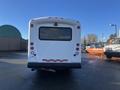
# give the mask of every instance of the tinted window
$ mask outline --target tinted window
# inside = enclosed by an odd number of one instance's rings
[[[71,28],[61,27],[40,27],[39,30],[39,36],[40,40],[50,40],[63,41],[68,41],[72,40],[72,29]]]
[[[112,41],[112,44],[120,44],[120,40],[118,39],[116,39]]]

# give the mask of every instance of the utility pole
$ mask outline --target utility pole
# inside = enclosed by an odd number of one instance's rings
[[[84,38],[84,51],[86,48],[86,44],[87,44],[85,35]]]
[[[101,43],[102,41],[102,45],[103,47],[104,43],[103,37],[104,39],[104,34],[102,32],[102,38]]]
[[[118,37],[118,33],[117,26],[116,24],[108,24],[112,27],[115,27],[115,31],[116,37]]]

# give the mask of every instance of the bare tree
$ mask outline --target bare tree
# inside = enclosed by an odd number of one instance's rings
[[[112,40],[114,40],[116,38],[116,34],[112,34],[109,36],[109,40],[108,38],[107,43],[109,43],[110,44]]]
[[[87,43],[97,42],[98,40],[97,35],[93,34],[88,34],[87,37],[86,41],[87,39]]]

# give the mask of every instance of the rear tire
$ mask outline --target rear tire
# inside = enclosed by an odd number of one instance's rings
[[[113,57],[108,55],[106,56],[109,60],[110,59]]]

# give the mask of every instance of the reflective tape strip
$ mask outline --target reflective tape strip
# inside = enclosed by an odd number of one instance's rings
[[[65,59],[62,60],[58,59],[42,59],[42,61],[49,62],[67,62],[69,60]]]

